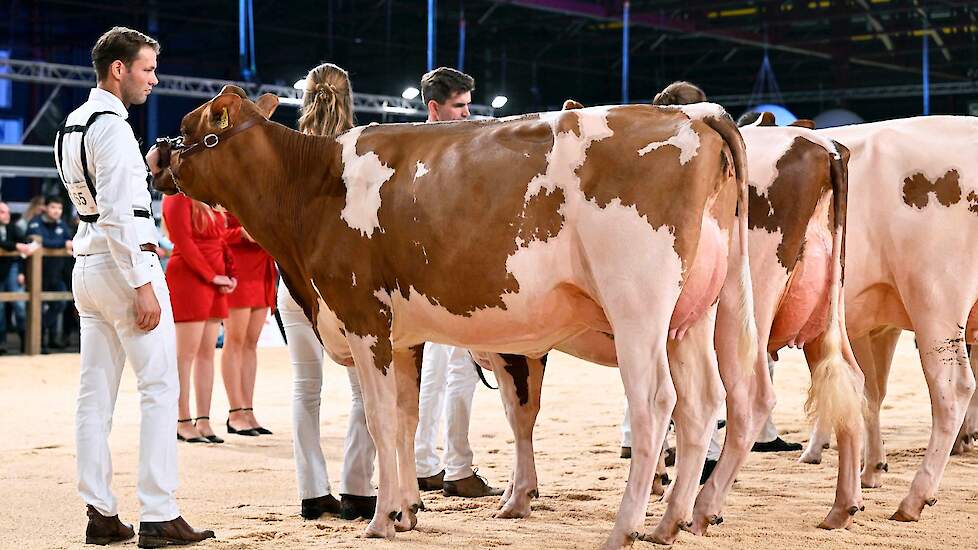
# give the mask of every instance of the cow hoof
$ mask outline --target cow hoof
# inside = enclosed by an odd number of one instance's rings
[[[936,504],[937,500],[935,497],[931,497],[925,501],[925,504],[928,506],[933,506]]]
[[[822,459],[821,454],[821,449],[810,447],[801,455],[802,456],[798,459],[800,463],[813,464],[820,464]]]
[[[698,536],[705,536],[710,525],[718,525],[723,522],[722,517],[717,515],[705,516],[699,516],[694,514],[694,518],[687,530],[691,533]]]
[[[876,465],[877,472],[878,471],[888,472],[889,470],[888,463],[882,462],[881,462]]]
[[[522,505],[514,503],[515,499],[511,499],[509,503],[494,514],[494,517],[501,519],[518,519],[530,517],[531,513],[531,508],[528,501]]]
[[[650,542],[661,545],[672,545],[677,538],[680,530],[687,525],[691,526],[691,522],[687,522],[679,521],[668,527],[663,527],[662,521],[651,534],[644,534],[639,537],[642,541]]]
[[[383,527],[379,525],[379,519],[375,514],[375,517],[368,525],[365,531],[365,538],[381,538],[389,540],[393,540],[395,536],[395,529],[393,524],[388,523]]]
[[[915,515],[907,512],[899,508],[889,519],[894,521],[903,522],[914,522],[919,521],[919,512]]]
[[[396,532],[405,532],[414,530],[417,525],[417,520],[416,509],[417,504],[411,506],[411,508],[407,510],[407,513],[399,513],[394,524]]]
[[[861,488],[878,488],[882,486],[882,476],[879,470],[867,471],[860,477]]]
[[[632,547],[635,541],[639,539],[641,535],[637,532],[632,532],[625,534],[617,534],[613,531],[609,537],[602,546],[602,550],[621,550],[627,548]]]
[[[854,512],[852,510],[857,507],[853,506],[848,508],[838,507],[834,507],[825,518],[818,526],[821,529],[831,530],[842,529],[847,529],[851,525]]]

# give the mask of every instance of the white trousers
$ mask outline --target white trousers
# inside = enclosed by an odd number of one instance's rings
[[[155,255],[152,285],[161,308],[160,324],[153,330],[147,333],[135,327],[135,292],[127,283],[109,253],[77,258],[73,273],[73,294],[80,318],[81,356],[80,379],[76,413],[76,455],[79,491],[84,501],[106,516],[118,514],[117,500],[111,489],[112,463],[108,440],[123,368],[127,358],[135,371],[140,399],[141,416],[139,442],[139,459],[136,489],[140,505],[140,521],[155,522],[172,520],[180,514],[173,495],[178,485],[176,439],[177,404],[179,391],[175,345],[175,330],[169,294],[162,269]]]
[[[278,306],[286,334],[293,367],[293,434],[299,499],[317,498],[331,493],[325,459],[320,443],[320,413],[323,378],[324,351],[310,323],[301,309],[291,296],[284,284],[280,282],[278,294]],[[360,496],[371,496],[375,493],[372,481],[376,451],[367,429],[363,401],[356,370],[348,367],[347,372],[351,387],[352,401],[345,443],[342,477],[343,487],[342,493]]]
[[[427,342],[424,347],[419,404],[419,423],[416,435],[415,445],[417,477],[430,477],[445,469],[445,481],[457,481],[471,476],[473,456],[468,437],[474,393],[479,381],[473,362],[464,348]],[[440,422],[444,415],[445,421],[444,467],[436,451]]]

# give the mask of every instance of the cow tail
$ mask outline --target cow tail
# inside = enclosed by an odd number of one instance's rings
[[[758,339],[754,308],[748,249],[748,199],[746,146],[737,126],[727,113],[723,113],[722,117],[707,117],[703,120],[722,137],[732,156],[738,190],[737,213],[740,258],[737,287],[738,301],[737,314],[741,321],[741,333],[738,339],[738,363],[745,372],[753,372],[758,359],[757,343]]]
[[[848,150],[834,141],[836,151],[830,151],[830,171],[832,190],[833,245],[831,273],[829,318],[819,359],[811,369],[811,384],[805,406],[805,411],[812,422],[827,429],[832,426],[837,432],[860,430],[865,402],[862,380],[854,359],[847,361],[845,356],[852,357],[844,325],[844,279],[845,223],[847,207],[847,170]]]

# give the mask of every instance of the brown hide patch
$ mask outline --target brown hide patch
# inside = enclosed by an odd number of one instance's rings
[[[777,176],[768,189],[766,196],[759,194],[753,185],[748,185],[748,229],[763,229],[770,233],[781,230],[782,238],[777,251],[778,262],[790,272],[803,252],[806,228],[823,193],[831,189],[829,154],[824,148],[801,137],[796,137],[789,148],[777,161]]]
[[[468,316],[482,308],[506,308],[502,295],[519,291],[518,281],[506,269],[506,259],[517,251],[520,237],[524,246],[531,240],[550,238],[558,232],[564,221],[560,209],[565,197],[560,191],[540,196],[523,205],[530,181],[547,170],[547,155],[554,145],[551,126],[535,117],[523,117],[517,120],[417,125],[385,125],[365,129],[357,144],[357,154],[376,153],[382,162],[396,171],[381,189],[381,206],[378,216],[382,231],[354,246],[376,251],[378,264],[370,265],[368,258],[356,271],[358,283],[400,292],[407,299],[412,288],[454,315]],[[429,172],[415,181],[416,162],[424,163]]]
[[[521,406],[525,406],[529,401],[529,368],[526,357],[521,355],[499,354],[505,362],[504,370],[511,376],[514,382],[517,397]]]
[[[634,206],[640,216],[644,216],[652,228],[669,227],[675,237],[674,248],[682,260],[685,270],[694,256],[701,228],[698,218],[692,219],[703,211],[707,200],[726,179],[720,157],[724,143],[721,137],[704,123],[694,121],[693,126],[701,141],[696,155],[683,166],[679,161],[680,150],[673,146],[662,146],[640,157],[637,152],[652,142],[665,141],[676,134],[688,118],[677,110],[636,105],[608,111],[608,125],[615,134],[610,138],[592,143],[587,153],[586,161],[578,171],[585,198],[604,208],[617,198],[623,206]]]
[[[566,112],[559,115],[555,124],[555,134],[568,133],[573,133],[577,138],[581,136],[580,130],[579,117],[576,113],[566,113]]]
[[[543,190],[530,198],[527,202],[523,214],[523,219],[539,219],[540,223],[519,224],[520,231],[517,236],[524,243],[535,241],[546,241],[558,234],[563,225],[564,217],[559,212],[565,201],[564,191],[558,187],[549,192]],[[558,216],[553,216],[554,211],[558,213]]]
[[[959,174],[956,169],[947,170],[943,175],[932,182],[922,173],[918,172],[904,179],[903,192],[903,203],[921,210],[929,204],[929,195],[933,192],[936,198],[941,205],[948,207],[960,202],[962,193],[959,181]]]
[[[417,386],[420,391],[421,384],[424,344],[419,344],[419,345],[412,347],[411,350],[417,374]]]
[[[974,191],[970,191],[967,197],[968,205],[968,210],[974,214],[978,215],[978,195]]]

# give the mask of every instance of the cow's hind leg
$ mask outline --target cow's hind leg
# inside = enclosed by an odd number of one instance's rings
[[[867,403],[865,419],[866,441],[861,482],[862,488],[877,488],[881,486],[883,473],[889,470],[880,425],[880,412],[882,403],[886,395],[888,378],[896,345],[902,330],[894,328],[886,328],[873,331],[868,335],[853,341],[853,350],[864,375],[864,384]]]
[[[399,350],[394,353],[395,378],[397,386],[397,459],[400,496],[400,515],[396,518],[395,529],[402,532],[414,529],[417,523],[417,513],[423,506],[418,485],[414,447],[419,415],[419,394],[423,344],[403,351]]]
[[[538,496],[538,490],[532,436],[537,416],[540,409],[541,390],[544,371],[543,359],[534,359],[519,355],[501,355],[500,365],[494,364],[494,370],[505,409],[507,419],[514,433],[516,454],[516,464],[508,487],[500,502],[500,509],[495,516],[499,518],[526,518],[531,514],[530,501]]]
[[[978,446],[978,391],[972,397],[963,423],[951,453],[952,455],[966,453]],[[978,379],[978,345],[969,346],[969,355],[972,371]]]
[[[669,354],[671,376],[676,387],[677,402],[673,415],[676,426],[677,453],[676,458],[676,478],[670,491],[669,503],[663,516],[653,532],[647,539],[662,544],[673,544],[680,529],[688,528],[691,524],[693,506],[709,444],[724,394],[713,346],[716,311],[715,305],[690,329],[681,341],[670,341]]]
[[[904,498],[891,519],[899,521],[918,521],[924,505],[936,504],[936,493],[950,454],[950,450],[960,427],[967,407],[975,388],[975,379],[970,366],[964,340],[964,326],[968,311],[964,311],[958,318],[958,322],[912,316],[922,365],[930,396],[933,417],[931,435],[923,461],[912,482],[909,494]],[[926,311],[942,311],[940,307],[927,304]]]

